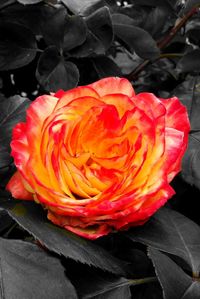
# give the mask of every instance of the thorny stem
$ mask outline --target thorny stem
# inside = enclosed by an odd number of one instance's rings
[[[194,14],[198,12],[199,8],[197,7],[193,8],[183,17],[184,18],[179,19],[177,23],[175,25],[171,30],[168,35],[158,42],[157,46],[161,49],[165,48],[173,39],[177,33],[186,23]],[[129,79],[131,81],[135,80],[139,74],[143,71],[145,67],[151,63],[151,61],[149,60],[144,60],[141,64],[136,67],[133,71],[126,76],[128,80]]]

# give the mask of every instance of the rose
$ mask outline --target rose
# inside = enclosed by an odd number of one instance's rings
[[[53,96],[46,95],[38,97],[28,108],[26,122],[17,124],[13,131],[11,146],[15,164],[18,170],[9,181],[7,188],[15,198],[35,201],[42,204],[48,211],[48,218],[54,223],[86,238],[95,239],[114,230],[127,229],[128,227],[142,224],[173,195],[174,191],[169,183],[180,170],[182,157],[186,149],[189,129],[189,123],[185,107],[179,101],[176,97],[164,100],[159,99],[151,93],[141,93],[136,96],[131,85],[126,79],[116,78],[106,78],[90,85],[76,88],[65,92],[60,90]]]

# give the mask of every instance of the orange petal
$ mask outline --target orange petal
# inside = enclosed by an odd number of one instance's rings
[[[13,197],[17,199],[26,200],[33,200],[33,193],[28,192],[25,188],[23,182],[23,180],[18,170],[11,178],[6,187],[6,190],[10,191]]]
[[[126,95],[130,97],[133,97],[135,94],[134,90],[131,84],[127,79],[123,78],[113,77],[108,77],[110,78],[105,78],[93,83],[89,85],[88,86],[95,90],[99,95],[101,97],[112,94],[119,94]]]

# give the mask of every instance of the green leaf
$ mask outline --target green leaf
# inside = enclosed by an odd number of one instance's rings
[[[0,22],[0,37],[1,35],[0,44],[0,70],[2,71],[7,70],[11,70],[19,68],[28,64],[34,59],[37,51],[37,46],[36,42],[35,37],[31,31],[31,30],[22,25],[17,24],[9,22]]]
[[[180,72],[195,72],[193,71],[199,72],[200,66],[200,49],[196,49],[192,51],[183,56],[184,57],[180,59],[177,65],[177,70]]]
[[[65,31],[64,36],[64,45],[63,47],[65,52],[69,51],[74,48],[81,45],[86,39],[87,32],[87,28],[84,20],[80,16],[76,16],[74,15],[72,16],[67,16],[66,21]]]
[[[195,223],[186,217],[179,213],[172,210],[165,208],[161,208],[144,226],[134,229],[126,234],[132,240],[138,242],[144,243],[144,244],[177,256],[183,259],[186,263],[188,269],[192,271],[195,275],[200,272],[200,227]]]
[[[0,97],[0,107],[1,105],[0,114],[0,168],[5,166],[9,164],[12,160],[10,156],[10,146],[12,131],[13,127],[19,122],[25,120],[26,110],[30,104],[30,102],[28,99],[18,96],[14,96],[9,98]]]
[[[46,49],[41,55],[39,59],[36,71],[36,77],[38,81],[45,90],[50,91],[56,91],[60,89],[68,90],[77,86],[79,79],[79,73],[78,69],[74,63],[68,61],[64,61],[64,59],[59,53],[55,46],[51,46]]]
[[[163,289],[164,297],[166,299],[199,299],[200,293],[200,282],[187,275],[174,261],[164,254],[155,249],[150,248],[148,253],[154,265],[157,276]]]
[[[154,59],[158,57],[160,52],[156,44],[156,43],[148,32],[138,27],[133,25],[131,21],[128,25],[127,16],[124,16],[124,19],[121,15],[120,19],[115,18],[117,17],[112,17],[113,27],[115,35],[119,38],[125,43],[127,44],[131,51],[135,51],[138,56],[145,59]]]
[[[106,56],[101,56],[92,59],[93,64],[96,71],[99,76],[99,78],[103,78],[107,77],[114,76],[122,77],[122,74],[120,69],[117,65],[113,60]]]
[[[85,18],[87,25],[89,29],[102,44],[103,44],[105,51],[109,48],[113,40],[113,34],[111,16],[108,7],[105,6],[100,8]]]
[[[67,298],[74,299],[78,298],[74,287],[65,275],[65,270],[58,259],[48,254],[37,246],[29,243],[18,240],[8,240],[0,238],[0,266],[1,280],[0,291],[2,298],[9,299],[23,299],[32,298],[53,299],[57,298],[62,299],[66,298],[67,293]]]
[[[120,261],[114,257],[101,247],[96,245],[92,242],[82,238],[64,229],[58,227],[50,223],[47,219],[46,214],[43,209],[39,205],[32,202],[27,202],[12,200],[8,201],[1,201],[0,206],[8,211],[9,215],[21,226],[26,230],[30,232],[33,236],[46,246],[48,249],[77,261],[103,269],[111,272],[117,274],[124,274],[124,270]]]
[[[89,10],[90,12],[96,10],[96,9],[105,5],[105,2],[102,0],[61,0],[69,9],[70,10],[75,14],[79,14],[86,15]]]

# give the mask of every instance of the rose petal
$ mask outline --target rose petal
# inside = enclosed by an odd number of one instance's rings
[[[18,170],[11,178],[8,183],[6,187],[6,190],[10,191],[13,197],[17,199],[26,200],[33,200],[33,193],[28,192],[25,188],[23,182],[23,180]]]
[[[135,93],[131,84],[127,79],[123,78],[113,77],[108,77],[110,78],[105,78],[98,81],[89,85],[88,86],[95,90],[99,95],[101,97],[112,94],[119,94],[126,95],[130,97],[132,97],[136,94]]]

